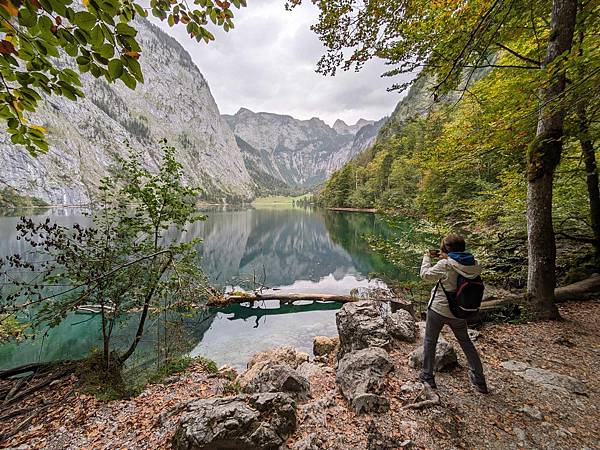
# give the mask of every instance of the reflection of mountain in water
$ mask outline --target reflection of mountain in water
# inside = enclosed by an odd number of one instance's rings
[[[211,214],[202,227],[204,241],[202,245],[203,266],[210,278],[221,284],[233,283],[241,275],[263,274],[263,267],[267,277],[267,284],[273,286],[289,285],[298,280],[316,281],[332,273],[336,281],[347,275],[353,275],[360,279],[372,272],[389,272],[391,268],[371,252],[361,235],[373,232],[376,218],[372,216],[366,221],[349,222],[344,226],[331,227],[328,222],[338,223],[334,217],[341,214],[324,211],[312,212],[299,209],[250,210]],[[336,233],[341,232],[343,236],[333,236],[329,228]],[[198,229],[189,233],[197,235],[202,232]]]

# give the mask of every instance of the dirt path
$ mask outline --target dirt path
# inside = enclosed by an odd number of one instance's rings
[[[406,365],[407,355],[415,346],[407,343],[391,352],[397,368],[389,379],[385,394],[391,399],[391,412],[380,415],[356,415],[348,408],[336,388],[333,367],[327,366],[311,380],[313,400],[299,407],[299,429],[287,443],[299,449],[372,450],[407,448],[434,449],[600,449],[600,300],[562,304],[560,308],[564,321],[510,325],[486,325],[476,343],[483,357],[491,393],[485,396],[473,392],[467,380],[464,358],[460,355],[461,366],[449,373],[440,373],[437,378],[442,405],[423,410],[401,409],[416,393],[407,390],[415,379],[415,372]],[[224,379],[210,377],[198,364],[185,375],[171,379],[172,383],[149,386],[138,398],[105,403],[75,392],[62,404],[49,407],[45,413],[33,419],[28,429],[1,444],[5,447],[64,449],[146,449],[167,448],[179,415],[177,412],[161,421],[160,414],[174,409],[178,403],[222,393]],[[515,360],[583,380],[588,396],[551,390],[528,382],[500,366],[505,360]],[[60,398],[71,390],[74,380],[62,380],[19,407]],[[12,429],[25,417],[20,417],[0,423],[1,432]],[[447,334],[446,339],[453,344],[454,338]]]

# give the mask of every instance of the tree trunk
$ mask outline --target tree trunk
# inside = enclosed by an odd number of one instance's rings
[[[586,109],[584,104],[579,104],[577,108],[577,113],[579,133],[579,140],[584,160],[586,171],[586,180],[590,209],[590,213],[591,225],[594,238],[594,246],[597,259],[600,261],[600,195],[599,182],[595,152],[593,146],[589,133],[589,127],[586,115]]]
[[[564,113],[559,105],[560,95],[564,92],[566,80],[564,70],[555,73],[547,86],[541,89],[540,96],[541,102],[536,137],[529,150],[528,163],[527,219],[529,260],[528,265],[528,300],[531,311],[538,319],[555,319],[560,317],[554,302],[556,251],[555,239],[552,221],[552,192],[554,173],[559,162],[562,150],[563,124]],[[577,0],[553,0],[551,28],[546,57],[543,66],[545,68],[561,55],[570,50],[573,39],[577,9]]]

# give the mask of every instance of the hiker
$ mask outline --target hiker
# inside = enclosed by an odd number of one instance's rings
[[[481,393],[488,392],[481,361],[477,351],[468,335],[466,319],[457,317],[452,312],[448,297],[456,294],[460,274],[462,283],[477,279],[481,288],[481,297],[483,293],[483,285],[478,278],[481,272],[481,267],[472,254],[465,251],[465,239],[458,235],[450,234],[441,241],[440,250],[430,250],[424,254],[420,271],[420,276],[423,280],[438,282],[432,291],[426,315],[426,328],[424,342],[424,354],[423,369],[418,379],[427,384],[433,389],[437,388],[434,376],[434,363],[437,341],[442,328],[446,324],[450,326],[466,357],[470,368],[469,379],[476,390]],[[431,257],[439,258],[438,262],[432,266]],[[460,316],[456,306],[453,302],[452,309]]]

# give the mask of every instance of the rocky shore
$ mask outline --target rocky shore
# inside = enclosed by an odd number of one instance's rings
[[[438,391],[430,391],[416,381],[417,369],[422,362],[420,349],[423,324],[415,320],[410,307],[392,312],[382,303],[363,301],[344,305],[337,315],[338,337],[315,337],[313,356],[288,348],[277,348],[256,354],[241,374],[226,366],[212,375],[196,364],[187,372],[151,386],[136,398],[105,403],[77,392],[70,393],[68,401],[52,408],[2,445],[6,448],[73,449],[77,448],[269,449],[311,450],[330,449],[395,449],[410,448],[439,449],[462,448],[485,449],[528,448],[561,449],[593,449],[600,440],[596,425],[599,415],[600,336],[598,332],[599,300],[561,305],[564,322],[488,325],[471,333],[482,354],[491,393],[485,396],[473,392],[468,381],[463,356],[455,348],[453,337],[448,335],[438,344]],[[48,402],[71,391],[74,379],[51,386],[35,400]],[[19,423],[9,419],[2,422],[4,431]]]

